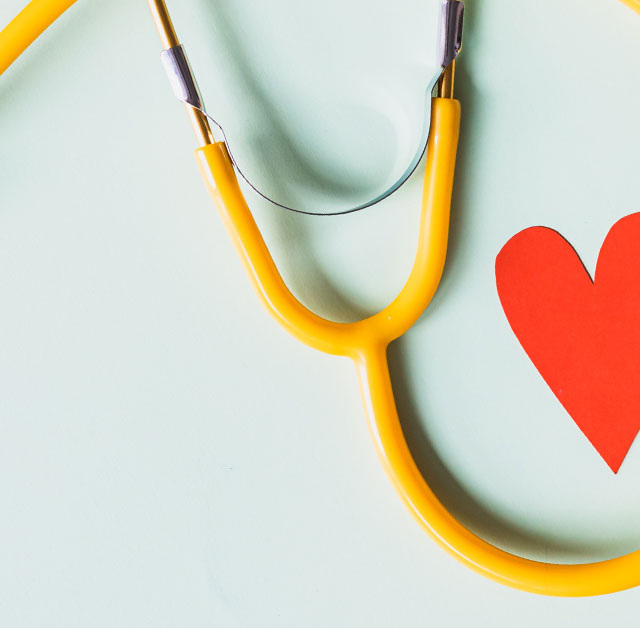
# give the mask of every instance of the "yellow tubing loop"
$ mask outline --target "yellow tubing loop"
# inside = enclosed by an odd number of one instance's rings
[[[441,277],[445,261],[451,197],[460,121],[460,104],[454,99],[434,98],[432,103],[430,135],[427,152],[418,247],[414,264],[406,284],[393,302],[377,314],[355,323],[339,323],[323,319],[303,306],[287,288],[271,256],[241,192],[225,143],[208,144],[196,151],[197,161],[208,188],[256,290],[267,309],[282,326],[301,341],[318,350],[351,358],[357,367],[362,395],[372,437],[383,465],[399,494],[420,524],[439,545],[469,568],[499,583],[534,593],[559,596],[586,596],[610,593],[640,585],[640,550],[612,559],[586,564],[560,564],[539,562],[514,555],[488,543],[467,529],[450,514],[424,480],[411,455],[400,425],[390,379],[386,354],[389,343],[407,331],[421,315],[433,297]],[[33,0],[0,34],[0,73],[5,70],[40,33],[72,4],[72,0]],[[640,0],[626,0],[626,4],[640,12]]]

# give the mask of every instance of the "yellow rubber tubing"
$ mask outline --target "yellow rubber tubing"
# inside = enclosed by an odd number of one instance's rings
[[[640,13],[640,0],[621,0],[624,4],[633,10],[639,13]]]
[[[386,357],[388,344],[408,330],[427,306],[436,290],[444,266],[460,115],[459,102],[448,99],[433,99],[430,137],[428,146],[418,249],[415,262],[407,282],[397,298],[378,314],[358,322],[343,324],[322,319],[303,306],[288,290],[263,240],[242,194],[225,146],[221,143],[199,149],[196,153],[201,172],[241,259],[264,305],[279,323],[301,341],[321,351],[350,357],[355,362],[371,434],[383,465],[399,494],[416,519],[435,541],[467,567],[499,583],[534,593],[559,596],[588,596],[620,591],[640,584],[640,552],[598,563],[569,565],[551,564],[522,558],[491,545],[467,529],[448,512],[427,484],[416,465],[405,440],[397,413]]]
[[[4,72],[35,39],[77,0],[32,0],[0,33],[0,75]]]
[[[218,143],[197,151],[197,158],[207,185],[261,299],[278,322],[302,341],[320,350],[350,357],[356,363],[364,403],[372,435],[383,465],[402,498],[421,525],[445,550],[473,570],[500,583],[534,593],[562,596],[585,596],[609,593],[637,586],[640,582],[640,551],[597,563],[574,565],[547,564],[519,557],[492,546],[462,526],[443,506],[423,479],[411,456],[398,419],[386,358],[387,344],[403,333],[416,321],[435,293],[443,268],[446,251],[450,201],[457,144],[460,110],[457,101],[436,99],[433,103],[430,140],[428,149],[418,251],[409,279],[396,299],[380,313],[357,323],[342,324],[324,320],[303,307],[288,290],[272,259],[242,195],[225,146]],[[74,0],[33,0],[0,34],[0,75],[32,41],[72,4]],[[622,0],[632,8],[640,12],[640,0]]]

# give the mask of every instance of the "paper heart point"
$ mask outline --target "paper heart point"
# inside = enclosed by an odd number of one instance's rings
[[[517,234],[508,241],[497,256],[495,269],[498,294],[509,324],[528,356],[557,398],[614,473],[618,471],[640,428],[640,213],[635,213],[620,220],[611,228],[601,248],[593,282],[572,246],[556,231],[543,227],[532,227]]]

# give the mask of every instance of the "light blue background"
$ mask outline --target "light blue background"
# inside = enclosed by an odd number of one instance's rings
[[[365,424],[353,369],[347,361],[313,352],[286,335],[260,308],[204,189],[191,154],[193,141],[181,107],[172,99],[157,59],[158,42],[144,2],[84,0],[71,9],[0,81],[0,435],[0,619],[4,626],[482,626],[594,626],[634,619],[640,598],[637,590],[595,599],[548,599],[506,589],[468,572],[434,545],[405,511],[376,459]],[[497,300],[493,275],[494,256],[513,233],[537,223],[556,228],[572,242],[591,271],[605,233],[616,219],[640,209],[640,182],[638,177],[640,17],[613,0],[575,0],[516,3],[468,0],[465,41],[456,87],[464,115],[453,210],[451,243],[444,282],[426,316],[390,353],[402,418],[421,468],[444,503],[477,532],[513,551],[548,560],[584,560],[607,557],[640,547],[640,456],[635,443],[617,477],[612,474],[550,393],[509,330]],[[364,213],[332,220],[288,215],[249,196],[258,220],[291,288],[320,314],[346,320],[373,311],[392,299],[408,273],[414,249],[421,183],[419,174],[391,200]],[[194,64],[211,108],[217,97],[209,72],[217,47],[206,39],[217,2],[174,3],[182,39],[194,38]],[[0,22],[7,22],[22,6],[21,0],[4,0]]]

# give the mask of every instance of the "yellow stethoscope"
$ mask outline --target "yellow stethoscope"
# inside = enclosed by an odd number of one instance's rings
[[[324,319],[305,308],[287,288],[266,246],[239,187],[237,176],[225,142],[214,141],[206,114],[188,103],[187,110],[200,144],[195,154],[203,177],[250,278],[265,307],[284,328],[305,344],[324,352],[351,358],[356,366],[370,430],[381,461],[398,492],[413,515],[438,544],[465,565],[484,576],[503,584],[534,593],[561,596],[588,596],[620,591],[640,584],[640,550],[613,559],[587,564],[560,564],[539,562],[514,555],[491,545],[467,529],[452,516],[434,494],[420,473],[407,446],[398,417],[392,389],[386,355],[388,345],[407,331],[419,318],[433,297],[442,275],[446,254],[450,207],[460,119],[460,103],[453,98],[454,61],[450,62],[441,76],[432,106],[417,254],[407,282],[393,302],[377,314],[355,323],[338,323]],[[53,22],[76,0],[32,0],[0,34],[0,74]],[[166,52],[180,46],[163,0],[148,0]],[[629,6],[640,13],[640,0],[623,0]]]

